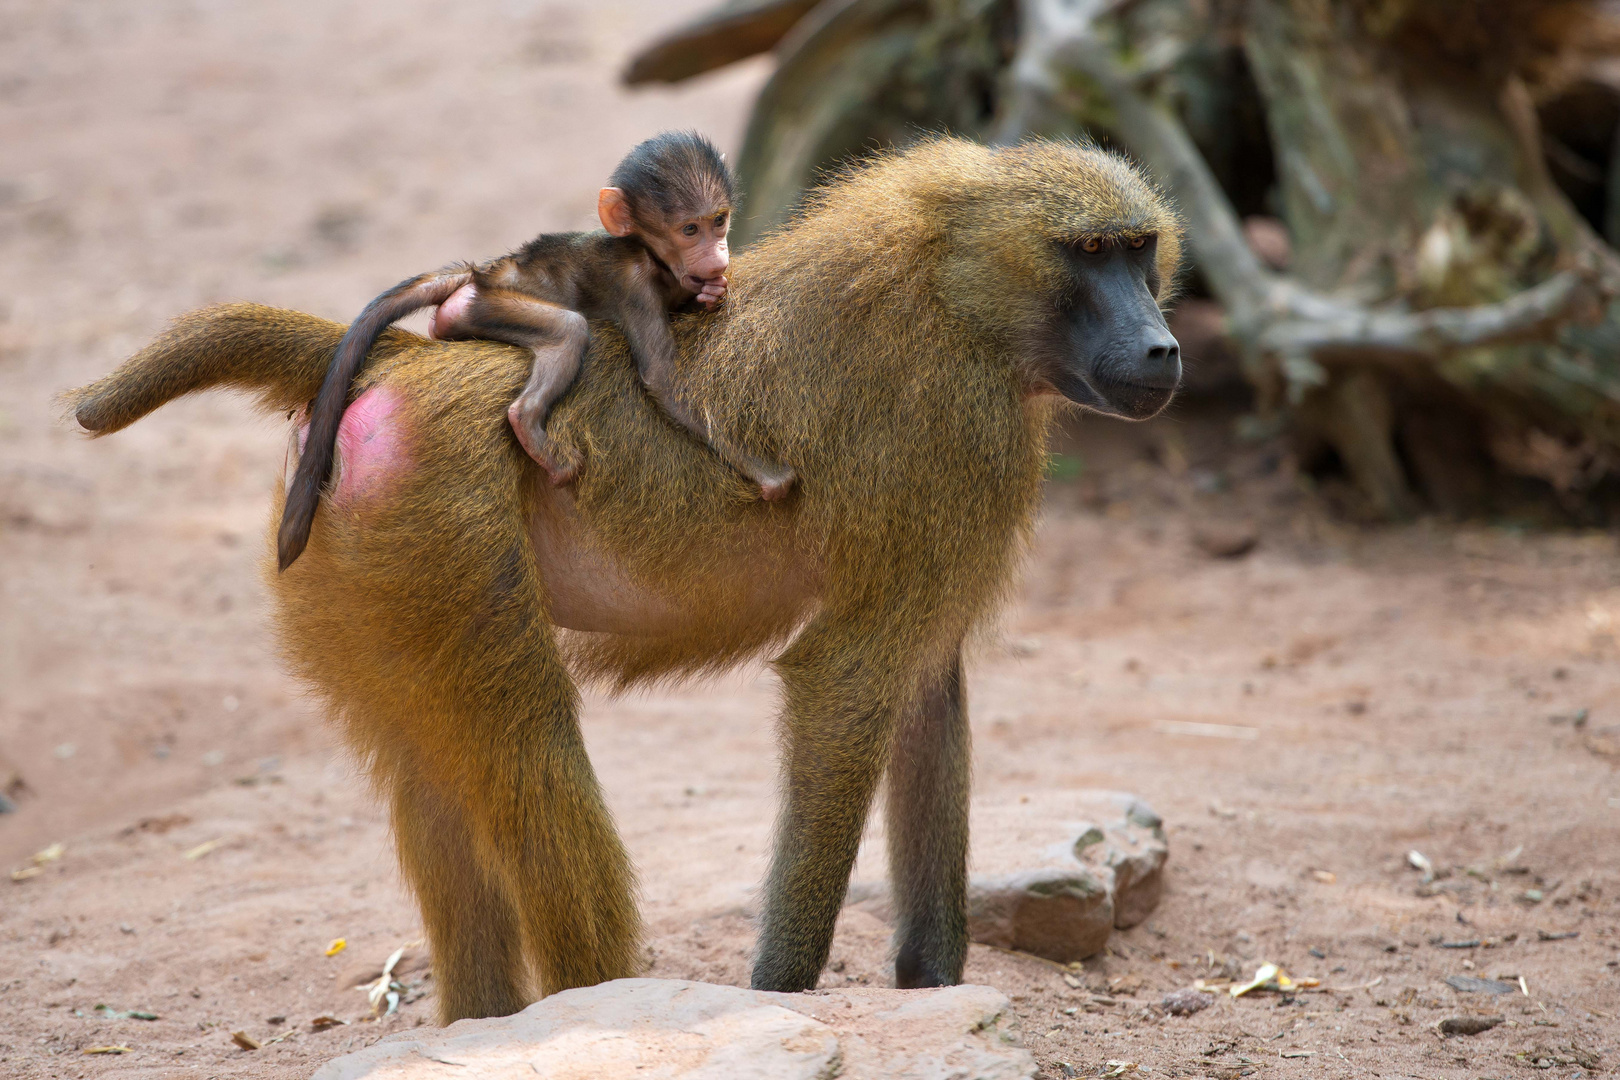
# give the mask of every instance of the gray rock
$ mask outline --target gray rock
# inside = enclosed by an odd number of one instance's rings
[[[1101,826],[1089,824],[1078,829],[1071,849],[1075,859],[1099,869],[1108,869],[1113,875],[1114,926],[1121,929],[1137,925],[1155,910],[1162,895],[1164,867],[1168,857],[1168,848],[1161,817],[1145,803],[1134,799],[1126,802],[1122,818]]]
[[[1030,953],[1063,963],[1084,959],[1101,952],[1116,921],[1110,871],[1076,866],[1068,868],[1042,868],[991,879],[975,879],[969,884],[969,935],[972,941]]]
[[[602,1077],[633,1076],[641,1080],[842,1080],[1028,1080],[1036,1075],[1035,1061],[1023,1047],[1008,998],[991,987],[969,986],[917,991],[849,989],[801,994],[777,994],[678,980],[629,979],[558,993],[511,1017],[461,1021],[447,1028],[394,1034],[365,1050],[330,1061],[315,1074],[315,1080],[424,1080],[441,1077],[597,1080]]]

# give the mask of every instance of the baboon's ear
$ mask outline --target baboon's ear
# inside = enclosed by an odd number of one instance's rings
[[[634,230],[634,221],[629,201],[622,189],[615,187],[605,187],[599,190],[598,215],[604,229],[613,236],[622,237],[630,235]]]

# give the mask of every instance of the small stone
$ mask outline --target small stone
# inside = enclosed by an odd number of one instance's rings
[[[557,993],[513,1016],[460,1022],[445,1030],[394,1034],[361,1051],[330,1061],[315,1074],[315,1080],[348,1080],[415,1075],[414,1067],[436,1063],[458,1066],[457,1075],[633,1076],[640,1080],[671,1080],[702,1075],[738,1080],[813,1080],[836,1075],[842,1080],[947,1076],[976,1080],[1032,1080],[1037,1074],[1034,1059],[1023,1047],[1008,997],[993,988],[967,985],[929,990],[846,989],[796,994],[770,993],[680,980],[626,979]]]
[[[1193,533],[1193,541],[1198,548],[1213,558],[1236,559],[1248,554],[1255,549],[1259,540],[1258,530],[1250,523],[1239,523],[1204,522],[1195,527]]]
[[[15,812],[19,801],[26,795],[32,793],[16,766],[0,755],[0,814]]]
[[[1442,1034],[1473,1036],[1488,1031],[1503,1023],[1503,1017],[1467,1016],[1448,1018],[1440,1022],[1439,1029]]]
[[[1620,757],[1620,726],[1608,726],[1594,731],[1585,738],[1585,745],[1590,752],[1605,757]]]
[[[1078,866],[1071,868],[1042,868],[991,879],[976,879],[970,883],[968,899],[968,930],[972,941],[1025,952],[1063,963],[1082,960],[1101,952],[1116,921],[1109,873]]]
[[[1162,895],[1164,867],[1168,857],[1168,848],[1160,817],[1145,801],[1133,800],[1127,804],[1123,819],[1105,826],[1089,825],[1082,827],[1072,844],[1072,856],[1083,863],[1112,872],[1115,927],[1123,929],[1138,925],[1155,910]]]
[[[1519,992],[1521,988],[1517,983],[1470,976],[1450,976],[1444,980],[1452,989],[1465,993],[1484,993],[1494,995],[1510,994]]]
[[[1175,1016],[1188,1016],[1203,1010],[1214,1003],[1214,996],[1191,988],[1184,988],[1165,994],[1161,1001],[1161,1005],[1166,1012]]]

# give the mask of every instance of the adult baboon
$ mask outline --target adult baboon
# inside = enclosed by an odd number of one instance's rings
[[[405,876],[418,895],[433,950],[442,1019],[510,1013],[529,1001],[529,962],[544,993],[637,973],[639,924],[629,863],[607,813],[576,724],[576,679],[628,684],[715,671],[771,648],[783,686],[783,801],[753,975],[755,987],[796,992],[816,985],[872,796],[886,770],[900,987],[957,983],[964,963],[969,741],[960,665],[962,639],[1005,598],[1037,506],[1049,423],[1059,401],[1128,418],[1151,417],[1171,398],[1181,364],[1158,307],[1178,265],[1179,225],[1160,197],[1123,159],[1088,147],[1043,142],[1000,151],[943,138],[847,173],[818,195],[798,222],[736,259],[728,303],[712,317],[676,319],[682,384],[726,440],[795,468],[802,486],[786,503],[769,504],[649,403],[620,334],[598,324],[583,377],[554,413],[553,428],[591,459],[574,490],[553,489],[512,438],[505,409],[527,376],[527,353],[488,342],[431,342],[396,330],[384,337],[343,421],[339,473],[300,562],[269,582],[291,667],[325,695],[391,806]],[[79,423],[96,434],[116,430],[181,393],[223,384],[254,390],[268,409],[298,409],[314,394],[344,328],[313,317],[246,304],[195,312],[110,376],[72,395]]]

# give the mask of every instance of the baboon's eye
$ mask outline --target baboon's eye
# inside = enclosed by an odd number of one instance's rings
[[[1082,251],[1088,254],[1096,254],[1102,251],[1103,243],[1099,238],[1091,237],[1083,240],[1080,245]]]
[[[727,215],[723,213],[716,216],[714,220],[714,227],[717,229],[722,229],[726,227]]]
[[[1129,247],[1133,250],[1141,250],[1147,245],[1148,237],[1137,236],[1129,241]]]
[[[697,235],[698,231],[698,226],[694,223],[689,223],[681,229],[683,235],[690,237]]]

